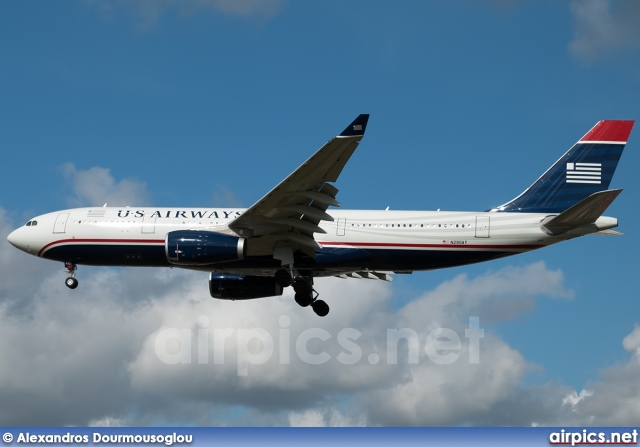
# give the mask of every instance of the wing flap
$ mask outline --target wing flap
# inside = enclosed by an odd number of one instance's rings
[[[346,279],[350,278],[365,279],[381,280],[389,282],[393,281],[393,278],[388,274],[384,272],[370,271],[360,271],[356,272],[352,272],[335,275],[340,278]]]
[[[334,219],[333,217],[322,210],[318,208],[312,206],[300,205],[295,205],[293,206],[281,207],[281,210],[287,213],[296,213],[302,216],[303,215],[306,217],[317,220],[319,222],[323,220],[332,222]]]

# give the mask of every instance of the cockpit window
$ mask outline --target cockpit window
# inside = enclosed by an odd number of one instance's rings
[[[35,220],[31,221],[30,221],[26,223],[26,226],[36,226],[38,222]]]
[[[26,226],[31,226],[32,225],[32,221],[30,221],[26,223]]]

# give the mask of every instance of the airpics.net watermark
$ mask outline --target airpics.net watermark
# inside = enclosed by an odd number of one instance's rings
[[[238,376],[248,376],[249,365],[261,365],[271,361],[276,355],[279,365],[290,365],[293,351],[299,360],[310,365],[321,365],[333,360],[345,365],[354,365],[363,361],[364,356],[362,332],[354,328],[344,328],[334,334],[323,328],[309,328],[292,337],[290,316],[284,315],[279,318],[279,328],[271,331],[261,328],[211,328],[209,317],[202,315],[197,320],[197,328],[164,328],[155,337],[155,352],[160,361],[169,365],[185,364],[222,365],[235,355]],[[480,341],[484,336],[484,329],[480,328],[479,316],[471,316],[462,338],[454,329],[440,327],[430,331],[425,337],[412,328],[386,329],[386,339],[378,345],[384,345],[383,355],[377,352],[368,353],[365,361],[372,365],[380,364],[395,365],[403,361],[408,364],[418,364],[424,356],[435,365],[448,365],[458,361],[465,350],[469,364],[480,364]],[[333,351],[334,356],[325,350]],[[275,338],[271,332],[277,332]]]

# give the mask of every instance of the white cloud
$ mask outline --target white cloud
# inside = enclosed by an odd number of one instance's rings
[[[509,404],[516,394],[529,394],[529,390],[520,385],[524,377],[532,368],[521,354],[495,335],[489,333],[482,339],[479,361],[476,365],[471,362],[470,339],[465,340],[465,330],[469,327],[469,316],[479,316],[480,321],[507,319],[532,306],[531,301],[538,295],[569,298],[573,293],[564,288],[562,272],[549,270],[541,261],[524,267],[510,267],[471,279],[463,274],[443,283],[398,311],[398,320],[413,328],[422,328],[421,341],[431,331],[439,327],[453,328],[463,341],[459,360],[448,365],[438,365],[423,359],[419,364],[407,369],[404,381],[396,386],[374,391],[369,398],[370,422],[383,425],[448,425],[468,422],[503,425],[514,422],[487,416],[501,406]],[[503,304],[512,306],[505,313],[498,310]],[[520,415],[522,421],[533,415]]]
[[[40,260],[17,250],[6,241],[6,237],[19,225],[24,225],[25,221],[17,223],[11,219],[6,210],[0,207],[0,269],[3,273],[3,279],[0,283],[0,305],[5,306],[8,312],[21,312],[32,306],[38,290],[40,278],[47,276],[56,270],[62,270],[62,265],[57,265]]]
[[[334,408],[323,411],[312,409],[301,412],[291,412],[288,417],[290,427],[345,427],[364,426],[365,423],[364,419],[350,419]]]
[[[166,390],[165,397],[173,401],[187,398],[208,402],[221,402],[252,407],[262,410],[280,411],[301,406],[312,406],[334,393],[363,390],[390,374],[358,364],[346,367],[335,359],[343,350],[337,341],[338,334],[350,320],[354,323],[363,321],[361,309],[366,308],[375,316],[388,297],[388,289],[372,282],[359,284],[335,279],[339,284],[339,288],[322,284],[318,287],[332,304],[335,317],[321,320],[310,310],[297,307],[289,290],[283,297],[254,301],[235,302],[217,301],[207,297],[206,282],[195,283],[183,289],[182,295],[162,304],[165,318],[155,332],[149,333],[135,360],[129,366],[132,386],[139,392],[152,397],[160,389]],[[157,355],[156,344],[159,337],[174,329],[191,331],[191,349],[186,364],[166,365]],[[309,363],[297,355],[296,342],[307,329],[309,335],[330,335],[325,344],[316,339],[309,340],[308,359],[324,351],[332,358],[319,366]],[[256,343],[254,329],[260,329],[274,344],[273,355],[260,364],[261,343]],[[202,346],[206,347],[207,363],[199,364],[198,349]],[[204,341],[197,339],[198,330],[205,335]],[[222,331],[228,331],[226,342],[222,337]]]
[[[372,423],[384,425],[449,425],[462,424],[466,421],[475,419],[475,415],[487,412],[498,403],[504,400],[518,387],[528,368],[526,361],[519,353],[494,336],[488,336],[482,342],[482,359],[478,365],[470,365],[468,361],[468,352],[464,343],[460,359],[450,365],[435,365],[428,362],[424,362],[410,369],[410,376],[402,383],[390,389],[375,391],[368,405]]]
[[[587,61],[591,61],[609,56],[614,53],[624,50],[640,48],[640,3],[636,0],[621,0],[613,2],[609,0],[575,0],[570,4],[574,23],[574,39],[569,45],[569,51],[576,56]]]
[[[212,198],[211,202],[213,207],[224,207],[239,208],[244,206],[240,199],[236,197],[234,193],[223,186],[217,186],[212,194]]]
[[[633,331],[623,339],[623,347],[632,355],[627,362],[614,365],[603,370],[597,379],[586,384],[585,389],[580,392],[576,401],[572,402],[572,409],[575,419],[579,421],[587,420],[589,424],[602,426],[613,425],[637,425],[640,418],[640,384],[638,380],[640,373],[640,326],[636,325]]]
[[[633,354],[635,360],[640,361],[640,326],[636,325],[633,331],[623,339],[623,345],[624,349]]]
[[[126,421],[119,419],[114,418],[107,416],[100,419],[89,421],[88,425],[94,427],[119,427],[126,426]]]
[[[5,306],[0,307],[2,365],[0,372],[0,420],[9,425],[24,423],[35,425],[72,424],[74,420],[84,424],[91,419],[99,419],[113,411],[122,411],[121,402],[127,402],[129,390],[126,374],[126,359],[130,358],[134,349],[157,316],[143,310],[145,302],[137,303],[132,299],[128,303],[122,300],[113,286],[119,279],[116,271],[95,271],[86,276],[78,294],[63,287],[64,274],[60,272],[38,279],[39,286],[32,309],[26,314],[15,315],[8,312]]]
[[[584,389],[578,393],[573,389],[562,401],[562,405],[569,405],[575,412],[575,407],[582,401],[586,398],[591,397],[594,392]]]
[[[564,276],[560,270],[550,271],[542,261],[520,267],[506,267],[496,272],[490,272],[470,280],[466,274],[461,274],[437,286],[433,291],[427,292],[420,298],[408,304],[403,314],[410,319],[415,315],[428,315],[436,328],[441,322],[450,321],[461,315],[477,315],[484,321],[494,322],[507,319],[532,308],[536,295],[543,295],[554,298],[571,299],[575,293],[563,287]]]
[[[150,201],[146,185],[143,181],[132,179],[115,180],[109,169],[100,167],[93,167],[86,170],[79,170],[71,163],[65,163],[61,168],[65,178],[70,184],[75,195],[67,200],[69,205],[78,207],[83,206],[101,206],[106,203],[110,206],[148,205]]]
[[[538,264],[518,269],[509,269],[469,280],[459,276],[399,310],[389,309],[392,287],[376,281],[327,279],[316,286],[332,307],[331,315],[321,320],[311,310],[298,308],[289,292],[279,298],[232,302],[213,300],[208,295],[206,274],[172,269],[82,269],[79,288],[72,292],[63,287],[61,271],[43,277],[31,310],[26,317],[0,311],[0,350],[4,360],[0,369],[0,421],[6,424],[147,424],[160,419],[176,424],[234,424],[240,422],[228,416],[230,408],[246,408],[251,419],[240,418],[242,423],[310,425],[390,425],[459,424],[469,420],[500,424],[501,420],[487,416],[518,393],[528,393],[520,384],[530,366],[518,352],[491,333],[482,340],[480,364],[469,365],[469,348],[465,336],[469,307],[463,303],[474,295],[467,290],[480,285],[482,296],[500,299],[513,291],[504,283],[506,276],[522,284],[534,284],[527,275],[537,275],[547,286],[521,290],[522,295],[542,294],[563,295],[567,293],[552,271]],[[386,329],[412,328],[424,347],[430,331],[440,325],[458,333],[462,341],[459,360],[448,365],[437,365],[422,352],[419,363],[409,364],[401,346],[398,365],[389,361]],[[190,347],[184,364],[167,364],[158,357],[157,342],[168,329],[188,331]],[[270,358],[260,359],[262,344],[250,336],[256,327],[273,340],[274,352]],[[301,358],[295,345],[305,334],[329,339],[310,338]],[[175,338],[162,346],[171,354],[179,353]],[[330,358],[319,365],[309,363],[323,352]],[[224,345],[217,331],[230,332]],[[375,366],[369,360],[374,352],[380,360]],[[437,303],[446,303],[444,310],[437,312]],[[238,374],[246,364],[246,375]]]

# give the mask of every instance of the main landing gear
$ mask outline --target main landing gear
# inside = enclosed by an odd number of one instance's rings
[[[329,305],[324,301],[318,299],[318,294],[313,288],[313,277],[300,275],[294,278],[292,274],[292,270],[281,269],[276,272],[275,277],[276,281],[283,287],[293,286],[295,293],[295,301],[302,307],[311,307],[316,314],[321,317],[328,315],[329,311]]]
[[[66,270],[69,275],[67,279],[65,280],[65,284],[68,288],[73,289],[77,288],[78,284],[78,280],[75,277],[75,273],[77,269],[77,266],[73,263],[69,262],[65,262],[65,268]]]

